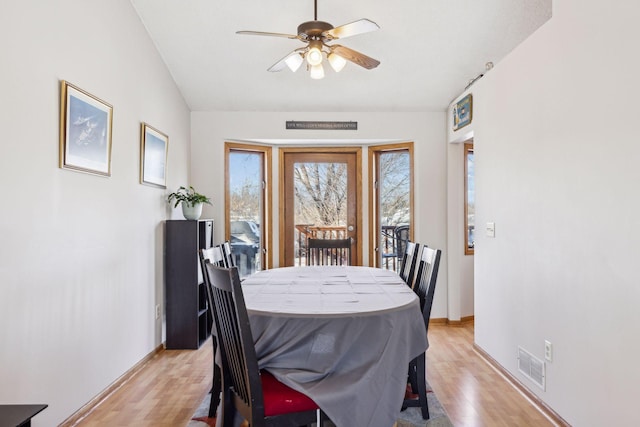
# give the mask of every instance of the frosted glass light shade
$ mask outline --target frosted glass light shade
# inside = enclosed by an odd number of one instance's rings
[[[299,68],[303,62],[303,57],[299,53],[295,53],[288,57],[285,61],[286,64],[292,72],[296,72]]]
[[[315,66],[321,64],[322,60],[323,59],[321,50],[317,47],[316,48],[315,46],[310,48],[306,56],[307,61],[311,66]]]
[[[322,64],[318,64],[310,67],[310,77],[313,79],[321,79],[325,77],[324,70]]]
[[[343,69],[346,64],[347,61],[342,57],[334,53],[332,53],[328,55],[328,60],[332,68],[333,68],[335,72],[339,72]]]

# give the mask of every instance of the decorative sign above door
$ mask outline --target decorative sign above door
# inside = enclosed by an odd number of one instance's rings
[[[286,129],[320,130],[357,130],[357,122],[349,121],[346,122],[342,121],[286,121]]]

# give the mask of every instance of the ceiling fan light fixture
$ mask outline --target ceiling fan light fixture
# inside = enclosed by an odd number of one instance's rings
[[[322,48],[322,42],[317,40],[309,42],[309,49],[306,55],[306,59],[309,65],[314,66],[321,64],[323,59]]]
[[[270,72],[279,72],[287,67],[295,73],[306,59],[307,69],[313,78],[319,79],[324,77],[324,70],[322,64],[325,56],[335,72],[340,72],[348,61],[369,70],[377,67],[381,62],[345,46],[329,43],[337,40],[374,31],[380,28],[376,23],[368,19],[361,19],[336,27],[327,22],[319,21],[317,15],[317,0],[314,0],[314,20],[303,22],[298,26],[296,34],[291,34],[255,31],[237,31],[237,34],[278,37],[292,39],[296,39],[306,45],[292,51],[266,70]]]
[[[291,55],[285,60],[286,64],[292,72],[296,72],[300,67],[304,60],[303,55],[299,53],[295,53]]]
[[[324,69],[321,63],[316,65],[312,65],[310,68],[310,77],[313,79],[321,79],[325,77]]]
[[[335,72],[340,72],[345,66],[347,61],[341,56],[334,53],[330,53],[327,58],[331,66]]]

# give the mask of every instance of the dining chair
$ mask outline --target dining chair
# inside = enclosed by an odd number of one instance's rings
[[[425,324],[426,331],[428,331],[430,316],[438,273],[441,251],[437,249],[430,248],[425,246],[422,250],[418,270],[416,277],[414,288],[420,302],[420,306]],[[424,352],[411,361],[409,365],[408,383],[411,389],[411,392],[418,395],[417,399],[409,398],[405,397],[402,408],[403,410],[409,407],[420,407],[423,419],[430,419],[426,393],[426,360]]]
[[[212,295],[215,306],[215,323],[220,343],[223,372],[223,427],[229,427],[233,425],[236,411],[246,420],[251,427],[302,426],[317,422],[318,427],[326,417],[312,399],[280,382],[266,370],[259,370],[257,358],[237,267],[227,268],[219,267],[207,262],[206,267],[212,286]]]
[[[211,397],[208,416],[212,418],[216,416],[216,412],[220,402],[221,384],[222,381],[220,368],[215,361],[218,345],[215,331],[213,305],[212,301],[211,286],[206,267],[207,263],[223,267],[224,265],[224,258],[221,245],[217,245],[206,249],[201,249],[199,252],[200,265],[207,296],[207,306],[211,321],[211,340],[213,348],[213,373],[212,380]]]
[[[405,251],[406,242],[409,240],[409,225],[398,225],[393,228],[392,233],[389,233],[383,230],[383,236],[386,239],[391,239],[392,243],[392,252],[384,253],[382,255],[383,263],[385,259],[389,259],[393,260],[393,269],[400,272],[399,268],[402,257]]]
[[[309,238],[307,241],[307,265],[351,265],[351,248],[352,242],[351,238],[341,239],[321,239]]]
[[[420,244],[410,241],[406,241],[405,248],[400,265],[399,274],[402,280],[409,286],[413,288],[414,286],[414,281],[415,269],[417,264],[417,260],[419,256],[420,248]]]
[[[410,225],[400,225],[395,227],[394,231],[394,235],[396,248],[396,252],[400,257],[404,253],[406,244],[409,240]]]
[[[228,268],[234,267],[236,266],[236,262],[235,257],[233,253],[230,241],[227,240],[221,244],[222,250],[224,257],[225,264],[224,266]]]

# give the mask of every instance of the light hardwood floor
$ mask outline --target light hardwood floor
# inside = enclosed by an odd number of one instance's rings
[[[430,347],[427,353],[427,378],[434,392],[455,426],[466,427],[494,426],[499,427],[531,426],[540,427],[555,425],[497,371],[476,353],[473,348],[473,322],[459,327],[429,325],[429,337]]]
[[[482,359],[473,349],[473,324],[469,323],[459,327],[440,325],[429,325],[430,348],[427,352],[427,378],[455,427],[504,426],[550,426],[554,425],[499,373]],[[135,375],[110,395],[90,413],[75,425],[82,426],[185,426],[211,386],[211,343],[207,342],[198,350],[163,350],[152,359]]]

